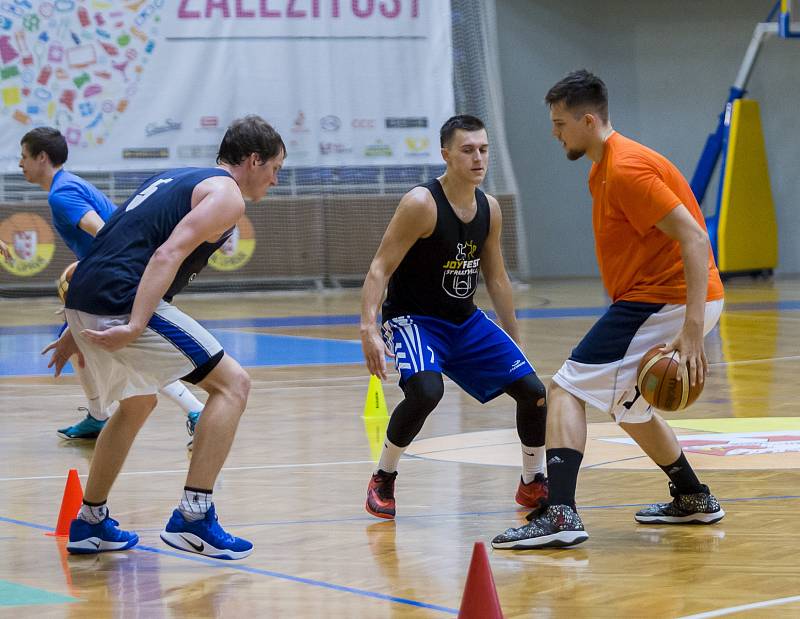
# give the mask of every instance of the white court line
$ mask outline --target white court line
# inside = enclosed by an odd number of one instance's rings
[[[682,617],[678,619],[709,619],[714,617],[718,617],[748,610],[764,608],[800,601],[800,595],[790,597],[780,598],[744,605],[730,607]]]
[[[375,464],[375,460],[361,460],[357,461],[322,462],[318,463],[299,463],[267,465],[235,467],[224,467],[221,472],[274,469],[317,467],[364,464]],[[138,476],[162,474],[184,474],[188,472],[188,469],[173,469],[169,470],[138,471],[123,472],[118,475],[122,476]],[[17,477],[0,478],[0,482],[13,481],[44,480],[53,479],[64,479],[64,474],[56,475]],[[411,462],[426,462],[426,460],[418,458],[402,458],[402,462],[406,463]],[[79,474],[79,477],[88,477],[88,474]]]
[[[771,362],[792,361],[800,360],[800,355],[795,355],[793,356],[789,356],[772,358],[724,362],[711,363],[708,365],[718,367],[731,366],[748,365]]]

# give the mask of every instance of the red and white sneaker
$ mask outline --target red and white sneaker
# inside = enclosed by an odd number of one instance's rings
[[[378,472],[372,475],[368,487],[365,507],[367,512],[374,516],[385,519],[394,519],[396,511],[395,507],[394,488],[395,480],[398,472],[388,473],[382,470],[378,470]]]
[[[549,493],[547,480],[542,473],[537,473],[532,481],[525,485],[521,477],[516,494],[515,499],[518,504],[529,509],[537,509],[545,504]]]

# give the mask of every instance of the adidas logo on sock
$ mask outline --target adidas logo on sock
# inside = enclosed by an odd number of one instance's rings
[[[549,465],[557,464],[561,464],[565,461],[558,456],[554,456],[548,460],[547,463]]]

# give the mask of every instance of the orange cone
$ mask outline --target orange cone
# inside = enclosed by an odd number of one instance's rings
[[[458,619],[504,619],[485,547],[482,542],[475,542],[471,561],[459,611]]]
[[[76,517],[78,512],[81,507],[83,498],[83,490],[76,469],[70,469],[68,475],[57,523],[56,528],[54,533],[48,533],[45,535],[63,536],[67,536],[69,533],[70,522]]]

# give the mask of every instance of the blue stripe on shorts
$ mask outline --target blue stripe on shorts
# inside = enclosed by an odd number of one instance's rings
[[[148,327],[169,341],[192,362],[195,367],[198,367],[209,361],[211,355],[208,350],[199,343],[193,336],[182,329],[179,326],[157,314],[153,315],[148,323]]]

